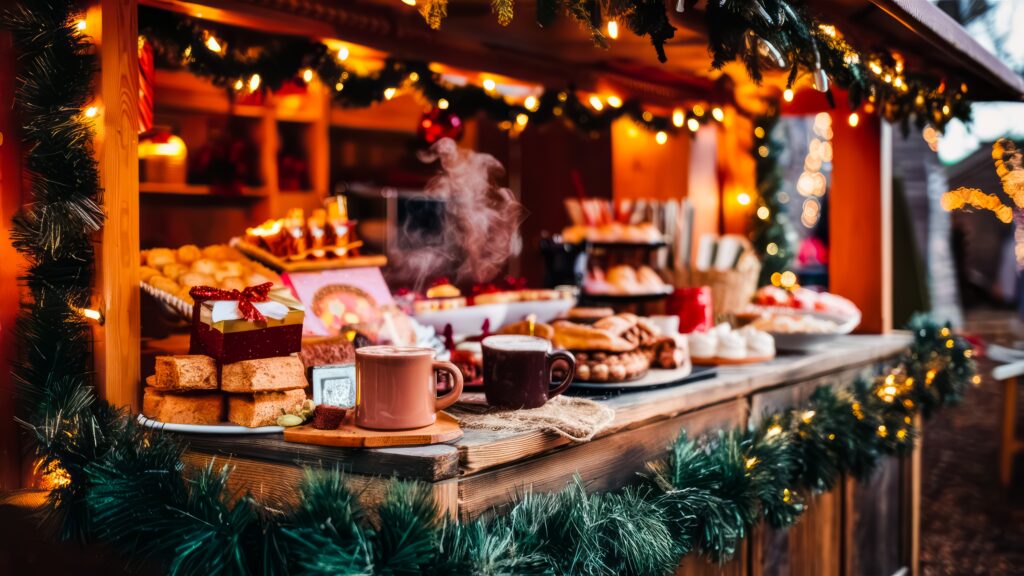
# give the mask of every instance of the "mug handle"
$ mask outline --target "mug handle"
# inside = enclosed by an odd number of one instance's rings
[[[568,367],[567,374],[563,380],[556,388],[549,390],[547,395],[549,400],[565,392],[573,381],[576,363],[575,358],[571,353],[563,349],[557,349],[547,353],[546,357],[548,380],[550,381],[555,363],[560,361],[566,363]]]
[[[447,372],[451,378],[453,385],[452,390],[442,396],[436,398],[435,403],[435,410],[440,411],[449,407],[457,401],[463,390],[463,377],[460,369],[450,362],[440,361],[433,361],[433,370]]]

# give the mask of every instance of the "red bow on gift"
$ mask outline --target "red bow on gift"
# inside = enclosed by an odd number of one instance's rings
[[[205,286],[196,286],[190,289],[189,293],[196,302],[200,302],[208,300],[227,300],[238,301],[238,309],[244,319],[250,321],[264,321],[266,317],[254,306],[254,302],[264,302],[268,300],[268,294],[273,285],[270,281],[265,283],[248,287],[241,291],[236,289],[226,290]]]

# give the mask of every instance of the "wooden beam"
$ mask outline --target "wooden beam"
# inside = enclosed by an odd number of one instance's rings
[[[96,304],[102,311],[106,322],[96,330],[95,359],[99,390],[107,401],[118,406],[128,406],[137,411],[139,407],[139,363],[140,341],[139,304],[139,187],[137,149],[138,145],[138,93],[139,87],[138,54],[137,0],[97,0],[87,19],[88,29],[99,45],[100,71],[97,88],[101,114],[97,129],[96,151],[98,155],[103,199],[107,220],[99,239],[96,292],[101,301]]]
[[[884,333],[892,329],[892,213],[891,127],[876,116],[862,116],[857,127],[851,127],[848,122],[849,110],[845,93],[837,93],[837,107],[832,111],[833,147],[834,152],[832,186],[829,196],[830,255],[829,266],[830,291],[850,299],[862,310],[863,318],[858,331],[864,333]]]

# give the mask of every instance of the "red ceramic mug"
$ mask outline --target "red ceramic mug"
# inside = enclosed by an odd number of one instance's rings
[[[356,349],[356,384],[355,423],[358,427],[381,430],[405,430],[429,426],[435,423],[437,412],[450,406],[458,400],[463,388],[463,378],[460,370],[449,362],[433,360],[433,350],[428,348],[388,346],[368,346]],[[438,370],[446,372],[452,384],[452,390],[441,397],[437,396],[435,374]]]
[[[483,355],[484,389],[488,405],[509,409],[536,408],[543,406],[546,401],[563,393],[572,382],[575,369],[575,357],[567,350],[551,350],[551,342],[542,338],[523,335],[498,335],[485,338],[482,342]],[[553,370],[558,363],[565,364],[565,375],[559,383],[552,382]]]

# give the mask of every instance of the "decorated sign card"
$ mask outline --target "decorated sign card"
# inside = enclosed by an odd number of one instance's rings
[[[303,333],[311,335],[333,336],[349,329],[359,329],[365,326],[379,326],[382,321],[382,309],[394,304],[389,288],[378,267],[363,267],[311,272],[287,272],[282,275],[282,279],[305,306],[306,316]]]

